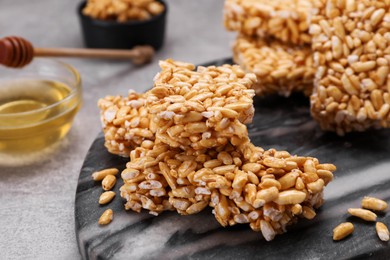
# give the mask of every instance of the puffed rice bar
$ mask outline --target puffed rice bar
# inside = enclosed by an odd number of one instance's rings
[[[112,96],[99,100],[98,105],[101,111],[101,119],[105,136],[105,145],[111,153],[117,154],[128,157],[130,151],[140,145],[143,140],[154,140],[155,136],[173,147],[186,147],[190,145],[195,148],[213,147],[226,144],[229,137],[237,137],[236,142],[247,142],[247,130],[244,124],[252,121],[254,111],[252,98],[255,92],[251,88],[256,76],[252,74],[246,74],[237,66],[226,65],[219,67],[212,66],[207,68],[199,66],[198,71],[193,71],[195,65],[168,60],[160,62],[162,70],[156,77],[155,87],[145,94],[140,94],[130,91],[128,97]],[[171,91],[178,93],[167,93]]]
[[[321,0],[226,0],[224,8],[224,24],[227,29],[233,31],[237,31],[245,35],[252,36],[256,36],[263,38],[273,37],[280,40],[285,43],[300,44],[311,44],[311,38],[308,32],[309,24],[309,15],[316,12],[322,5]]]
[[[293,92],[303,92],[307,95],[311,94],[313,87],[313,83],[315,71],[313,65],[312,52],[309,46],[295,46],[283,43],[277,40],[271,39],[264,39],[240,35],[236,40],[233,46],[234,61],[242,67],[245,71],[253,73],[257,76],[257,82],[253,86],[257,95],[259,96],[276,93],[283,96],[288,96]]]
[[[173,147],[179,147],[184,150],[190,147],[197,150],[225,145],[230,140],[237,145],[248,141],[248,133],[245,124],[251,122],[254,112],[253,102],[254,90],[250,88],[256,80],[255,74],[245,73],[238,65],[229,65],[204,67],[199,66],[196,71],[193,64],[179,62],[171,60],[160,61],[161,72],[156,75],[154,87],[145,95],[149,112],[157,126],[156,139]]]
[[[105,146],[110,153],[117,154],[128,158],[131,150],[139,146],[145,140],[154,140],[156,128],[152,120],[147,107],[145,106],[146,102],[142,94],[138,94],[130,90],[127,97],[115,96],[108,96],[98,101],[98,106],[100,109],[101,119],[105,140]]]
[[[292,156],[287,151],[277,151],[273,149],[266,151],[251,144],[244,144],[238,148],[230,144],[223,146],[202,151],[173,149],[162,143],[153,145],[149,143],[131,152],[131,160],[122,174],[125,184],[121,189],[121,196],[127,200],[125,207],[139,212],[143,208],[148,209],[151,214],[158,215],[161,211],[176,209],[179,213],[184,215],[197,213],[205,208],[208,204],[214,208],[213,212],[217,220],[222,226],[249,223],[253,230],[260,231],[267,240],[272,240],[276,234],[280,234],[286,231],[286,226],[297,221],[298,216],[310,219],[315,217],[315,209],[321,206],[323,202],[323,189],[333,178],[334,165],[328,164],[320,164],[316,158]]]
[[[321,14],[312,18],[310,29],[313,39],[312,48],[314,52],[314,60],[317,71],[315,78],[315,86],[314,93],[311,98],[311,111],[314,119],[318,121],[324,130],[336,131],[340,135],[353,131],[363,131],[371,127],[389,127],[390,123],[390,42],[390,1],[348,0],[326,0],[326,7]]]

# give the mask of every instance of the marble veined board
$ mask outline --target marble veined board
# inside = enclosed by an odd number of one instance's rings
[[[97,201],[102,191],[100,183],[92,181],[91,172],[105,168],[114,167],[123,170],[128,159],[109,154],[104,147],[104,136],[100,134],[90,148],[80,173],[75,202],[76,234],[81,255],[85,259],[351,259],[390,259],[390,244],[379,240],[375,231],[375,223],[368,223],[349,216],[346,210],[351,207],[360,207],[360,200],[368,194],[390,202],[390,130],[373,130],[362,133],[353,133],[343,137],[321,131],[317,124],[310,117],[308,99],[300,95],[294,95],[289,98],[277,97],[255,98],[255,107],[256,111],[253,123],[248,126],[252,142],[266,149],[272,148],[288,151],[292,154],[317,157],[323,163],[328,162],[336,165],[335,179],[325,189],[325,203],[313,221],[301,220],[295,225],[289,227],[287,234],[279,235],[271,242],[266,242],[259,233],[253,231],[245,224],[227,228],[220,227],[209,208],[196,215],[182,216],[174,212],[165,212],[157,217],[150,215],[145,211],[140,214],[124,210],[123,202],[119,195],[119,188],[123,183],[119,178],[114,190],[118,195],[109,205],[100,206]],[[356,227],[353,235],[346,239],[338,242],[332,241],[332,231],[335,226],[344,221],[352,221]],[[114,218],[108,226],[99,226],[97,221],[106,208],[114,209]],[[390,213],[378,215],[378,220],[390,225]],[[221,60],[211,64],[219,64],[231,62],[231,60]]]

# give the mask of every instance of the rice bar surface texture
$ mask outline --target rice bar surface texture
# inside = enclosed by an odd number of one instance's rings
[[[253,100],[254,92],[251,88],[256,80],[256,75],[249,73],[245,73],[238,65],[225,65],[218,67],[213,66],[205,67],[199,66],[196,70],[193,64],[178,62],[172,60],[160,61],[161,72],[156,75],[154,88],[146,93],[147,105],[154,121],[157,125],[156,139],[173,147],[179,147],[184,150],[191,148],[197,150],[225,145],[229,141],[237,145],[248,141],[248,133],[245,124],[251,122],[254,113]]]
[[[293,92],[303,92],[307,95],[311,94],[313,87],[313,83],[315,72],[313,65],[312,52],[310,46],[295,46],[290,44],[286,44],[274,39],[263,39],[256,37],[251,37],[240,35],[236,40],[233,47],[234,61],[242,67],[247,72],[255,73],[257,81],[253,86],[257,95],[260,96],[271,94],[278,94],[284,96],[288,96]]]
[[[390,124],[390,77],[389,73],[390,55],[390,0],[381,1],[353,0],[344,1],[326,0],[325,8],[320,15],[312,17],[310,29],[313,39],[312,48],[314,52],[314,60],[316,68],[315,85],[314,93],[311,98],[311,111],[313,116],[320,124],[324,130],[336,131],[340,135],[353,131],[363,131],[371,127],[378,128],[382,127],[387,128]]]
[[[237,31],[245,35],[252,36],[257,36],[262,38],[273,37],[282,41],[282,42],[302,45],[311,43],[311,38],[308,32],[309,24],[308,19],[311,13],[316,13],[322,5],[322,1],[318,0],[226,0],[224,8],[224,24],[227,29],[233,31]]]

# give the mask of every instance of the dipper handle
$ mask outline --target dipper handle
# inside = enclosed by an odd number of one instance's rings
[[[30,63],[34,57],[66,57],[99,58],[122,59],[130,59],[136,64],[143,64],[151,61],[154,55],[154,49],[149,46],[137,46],[130,50],[95,49],[56,48],[34,48],[32,44],[24,38],[13,36],[0,39],[0,63],[8,67],[19,68],[24,66]]]

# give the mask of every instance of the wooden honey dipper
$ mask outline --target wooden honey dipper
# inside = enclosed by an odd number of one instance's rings
[[[11,36],[0,39],[0,63],[8,67],[20,68],[30,63],[34,57],[74,57],[97,58],[131,59],[136,64],[143,64],[149,62],[154,55],[154,49],[149,46],[137,46],[130,50],[95,49],[85,49],[63,48],[34,48],[32,44],[22,37]]]

